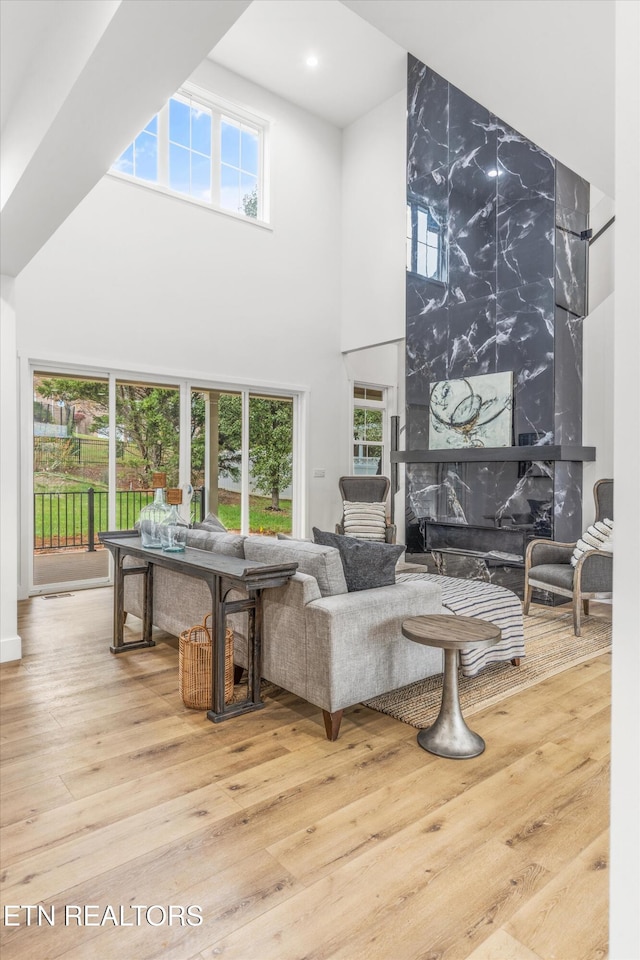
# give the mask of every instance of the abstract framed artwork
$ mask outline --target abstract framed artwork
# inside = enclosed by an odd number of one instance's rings
[[[512,445],[513,372],[509,371],[454,380],[439,381],[431,385],[429,409],[429,450],[473,447],[507,447]]]

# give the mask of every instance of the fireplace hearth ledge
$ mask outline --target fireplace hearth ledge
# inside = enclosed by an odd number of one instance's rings
[[[391,451],[390,458],[392,463],[440,463],[517,461],[521,462],[542,461],[560,461],[577,462],[594,461],[596,457],[596,447],[589,447],[546,444],[495,448],[473,447],[427,450]]]

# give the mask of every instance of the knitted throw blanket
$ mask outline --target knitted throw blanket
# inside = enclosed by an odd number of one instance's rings
[[[502,630],[502,638],[498,643],[487,648],[471,648],[460,653],[460,662],[463,676],[474,676],[490,663],[507,661],[525,656],[522,604],[516,594],[506,588],[482,581],[455,578],[416,572],[397,573],[396,580],[403,581],[427,579],[442,586],[442,605],[453,614],[480,618],[493,623]]]

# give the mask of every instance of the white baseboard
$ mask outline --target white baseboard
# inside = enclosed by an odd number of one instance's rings
[[[2,638],[0,641],[0,663],[14,661],[22,659],[22,652],[21,637],[17,635],[13,637]]]

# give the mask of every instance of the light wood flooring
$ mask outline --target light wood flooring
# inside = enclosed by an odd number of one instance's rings
[[[360,705],[346,711],[337,743],[326,741],[320,711],[290,694],[277,693],[261,711],[215,725],[182,705],[177,689],[177,642],[162,641],[154,648],[114,656],[109,653],[113,594],[105,588],[21,603],[19,624],[25,659],[0,667],[2,759],[1,901],[14,907],[2,931],[3,960],[145,960],[214,960],[439,960],[601,960],[607,956],[610,656],[593,659],[473,716],[469,724],[487,740],[486,753],[472,760],[447,762],[419,749],[415,729]],[[65,907],[87,909],[88,925],[64,922]],[[17,905],[43,905],[54,924],[32,912],[32,925]],[[188,906],[199,925],[183,925]]]

